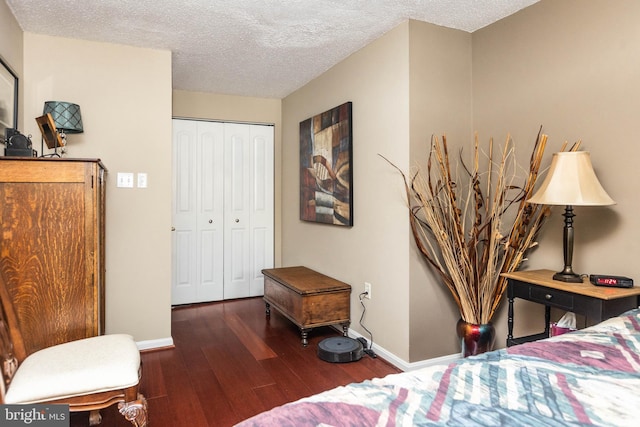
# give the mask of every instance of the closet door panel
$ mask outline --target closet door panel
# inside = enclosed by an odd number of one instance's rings
[[[219,300],[223,298],[223,294],[224,208],[224,129],[222,123],[182,120],[173,120],[174,143],[173,170],[174,175],[173,246],[173,274],[172,305]]]
[[[197,281],[197,302],[219,300],[223,299],[224,273],[223,263],[224,245],[223,231],[224,227],[224,128],[223,123],[209,122],[196,122],[198,142],[197,147],[197,211],[198,250]]]
[[[181,255],[174,260],[173,271],[173,276],[172,304],[183,304],[195,301],[196,295],[195,278],[194,280],[195,250],[195,232],[188,230],[176,230],[173,234],[173,252]]]
[[[274,258],[274,243],[273,239],[274,229],[274,161],[273,130],[272,126],[252,125],[250,130],[251,134],[251,171],[250,175],[251,183],[251,245],[252,249],[251,264],[251,280],[249,293],[251,296],[264,295],[264,278],[261,271],[266,268],[273,268]]]
[[[196,124],[188,121],[173,120],[173,208],[172,259],[172,305],[195,302],[197,298],[197,276],[196,272],[197,260],[196,254],[197,244],[197,228],[196,223],[197,201],[197,178],[195,164],[196,159],[197,129]]]
[[[226,123],[225,128],[225,179],[225,273],[224,298],[229,299],[249,296],[250,282],[248,271],[250,260],[249,256],[250,238],[250,180],[247,174],[250,169],[250,139],[249,125]]]

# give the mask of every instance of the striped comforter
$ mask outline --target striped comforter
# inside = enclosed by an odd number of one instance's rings
[[[640,310],[636,309],[586,329],[544,340],[495,351],[447,365],[435,366],[341,387],[287,404],[244,421],[240,426],[532,426],[640,426]]]

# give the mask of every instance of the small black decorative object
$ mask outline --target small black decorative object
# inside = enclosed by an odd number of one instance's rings
[[[33,157],[34,153],[32,147],[32,142],[30,138],[22,134],[14,128],[6,128],[6,143],[5,156]]]

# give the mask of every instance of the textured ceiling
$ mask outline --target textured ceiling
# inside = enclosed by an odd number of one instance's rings
[[[56,0],[6,0],[23,30],[34,33],[168,50],[172,52],[173,74],[173,89],[273,98],[283,98],[405,20],[413,19],[470,32],[477,30],[537,2],[537,0]]]

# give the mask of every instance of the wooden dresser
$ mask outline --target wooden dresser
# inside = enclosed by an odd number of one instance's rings
[[[104,333],[104,212],[105,202],[104,167],[99,160],[0,157],[0,270],[13,300],[24,337],[28,354],[49,346]]]
[[[267,315],[269,315],[271,304],[301,329],[302,343],[305,347],[308,343],[308,332],[315,327],[340,324],[343,330],[343,335],[347,336],[348,329],[350,322],[350,302],[351,286],[347,284],[302,266],[261,270],[265,277],[264,286],[264,297]]]

